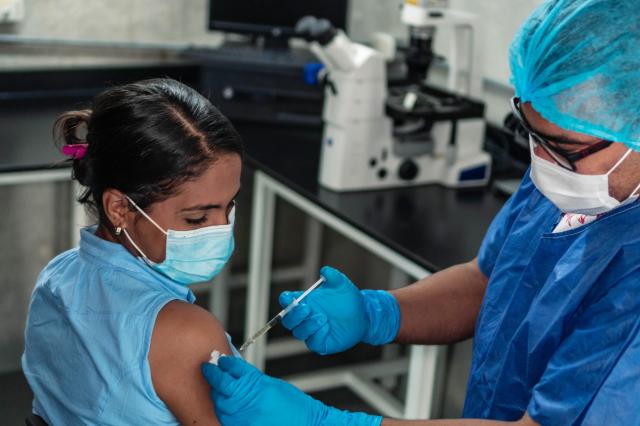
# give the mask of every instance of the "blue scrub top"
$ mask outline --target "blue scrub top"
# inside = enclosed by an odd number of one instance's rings
[[[476,326],[472,363],[463,417],[515,421],[528,411],[530,417],[542,425],[640,425],[640,202],[634,202],[609,212],[592,223],[561,233],[552,233],[562,213],[534,187],[527,172],[520,189],[509,200],[493,222],[483,242],[478,259],[481,271],[490,279]]]

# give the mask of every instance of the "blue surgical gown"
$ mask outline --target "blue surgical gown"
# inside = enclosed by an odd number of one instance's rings
[[[463,417],[515,421],[526,412],[541,425],[640,425],[640,201],[624,205],[579,228],[559,233],[551,233],[561,216],[560,211],[534,187],[527,173],[520,188],[509,200],[493,222],[482,244],[478,258],[480,270],[490,278],[476,326],[472,363]]]

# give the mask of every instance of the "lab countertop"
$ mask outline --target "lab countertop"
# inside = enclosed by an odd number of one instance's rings
[[[321,129],[270,126],[261,124],[236,123],[237,127],[245,141],[249,165],[264,172],[348,223],[370,235],[410,260],[431,271],[435,271],[470,260],[476,256],[484,235],[492,220],[506,200],[503,196],[495,194],[487,188],[457,190],[431,185],[384,190],[339,193],[320,187],[317,179],[319,166],[321,135]]]
[[[130,48],[122,47],[102,47],[98,49],[95,47],[47,45],[12,44],[0,44],[0,73],[21,71],[56,70],[71,70],[81,68],[85,69],[115,67],[129,67],[168,64],[179,64],[185,62],[179,50]]]

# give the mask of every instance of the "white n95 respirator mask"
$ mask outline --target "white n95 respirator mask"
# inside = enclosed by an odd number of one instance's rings
[[[233,232],[235,220],[235,205],[230,212],[227,225],[211,226],[189,231],[165,230],[161,227],[131,199],[124,195],[141,214],[166,235],[166,242],[165,259],[160,263],[156,263],[150,260],[132,239],[127,231],[123,229],[125,236],[140,254],[145,262],[152,268],[183,285],[189,285],[210,280],[219,274],[232,255],[235,246]]]
[[[622,202],[611,196],[609,192],[609,175],[620,166],[633,150],[629,149],[620,159],[606,174],[594,175],[585,175],[570,171],[556,164],[538,157],[534,151],[535,142],[530,136],[530,147],[532,163],[530,176],[537,189],[564,213],[581,214],[589,216],[594,216],[608,212],[624,204],[637,200],[638,196],[634,194],[640,189],[640,185],[633,191],[628,199]]]

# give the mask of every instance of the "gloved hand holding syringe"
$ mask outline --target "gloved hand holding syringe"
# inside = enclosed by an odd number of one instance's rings
[[[285,308],[281,311],[269,321],[267,322],[265,326],[258,331],[245,342],[242,345],[239,349],[239,351],[243,351],[252,344],[259,338],[265,334],[304,299],[314,290],[324,282],[326,278],[322,277],[317,281],[303,293]]]

